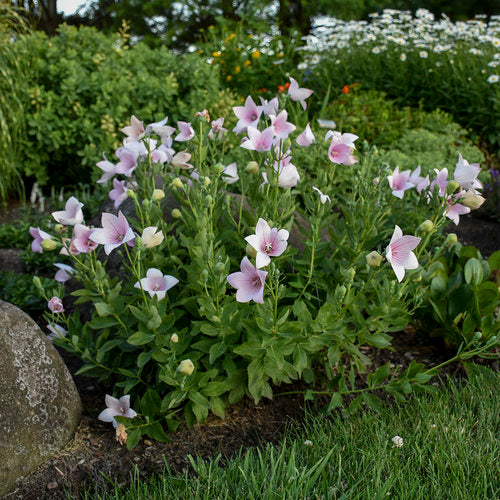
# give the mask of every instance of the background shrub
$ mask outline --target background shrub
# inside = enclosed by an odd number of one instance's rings
[[[22,147],[20,158],[24,175],[29,176],[41,184],[62,185],[70,186],[91,180],[96,162],[102,159],[102,152],[110,154],[121,145],[121,128],[126,125],[134,113],[147,122],[159,121],[169,114],[169,123],[174,124],[181,116],[185,119],[214,102],[221,107],[215,96],[231,101],[231,93],[220,93],[217,71],[196,54],[180,56],[165,48],[153,49],[142,43],[129,47],[127,33],[105,35],[92,28],[77,28],[62,25],[58,36],[51,38],[40,32],[24,36],[19,42],[23,65],[28,68],[29,75],[25,83],[24,104],[27,121],[27,127],[21,139]]]

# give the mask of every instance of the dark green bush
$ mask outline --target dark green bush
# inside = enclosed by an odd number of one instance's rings
[[[213,103],[219,105],[221,98],[217,71],[196,54],[180,56],[165,48],[153,49],[140,42],[129,48],[127,35],[105,35],[92,28],[77,28],[63,25],[57,37],[49,38],[41,32],[22,37],[18,43],[18,52],[30,75],[27,81],[22,82],[27,128],[21,136],[23,174],[34,177],[40,184],[73,185],[91,180],[95,165],[105,151],[112,157],[113,150],[121,145],[121,129],[134,113],[147,123],[160,120],[168,115],[170,124],[190,116]],[[228,99],[228,94],[222,94],[222,99]]]

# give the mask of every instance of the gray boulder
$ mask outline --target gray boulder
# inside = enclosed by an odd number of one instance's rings
[[[0,300],[0,496],[4,495],[16,486],[16,480],[27,475],[63,447],[72,436],[80,420],[81,412],[81,402],[72,378],[59,354],[34,321],[17,307]]]

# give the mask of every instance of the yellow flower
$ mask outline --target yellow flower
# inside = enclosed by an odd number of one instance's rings
[[[250,65],[251,67],[251,62],[250,60],[246,60],[244,63],[244,66],[248,68]]]
[[[226,80],[228,82],[230,82],[232,79],[232,75],[227,75]]]
[[[218,51],[215,51],[212,53],[213,57],[218,57],[222,54]]]
[[[255,59],[259,58],[261,55],[260,51],[257,50],[252,52],[252,58]]]
[[[207,28],[210,29],[214,29],[214,25],[211,25]]]
[[[251,33],[250,35],[249,33],[248,38],[253,39],[253,35]]]
[[[276,56],[279,58],[280,58],[284,57],[284,53],[282,52],[281,52]]]
[[[229,40],[231,40],[235,38],[237,36],[235,35],[237,34],[233,33],[229,36]]]
[[[241,66],[237,65],[234,70],[234,73],[237,74],[241,72]]]

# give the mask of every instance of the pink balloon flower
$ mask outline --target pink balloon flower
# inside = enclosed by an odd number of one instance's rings
[[[233,131],[237,134],[244,132],[247,128],[249,126],[256,128],[260,117],[262,113],[262,107],[256,105],[252,98],[248,96],[245,102],[245,106],[239,106],[233,107],[233,111],[238,119],[238,121]]]
[[[150,297],[154,297],[156,295],[159,301],[165,297],[167,291],[178,283],[178,279],[169,275],[163,275],[161,271],[155,268],[149,268],[146,273],[146,277],[135,283],[134,287],[141,288],[149,293]]]
[[[312,90],[305,88],[300,88],[296,80],[290,77],[290,85],[288,89],[288,94],[291,100],[300,102],[301,105],[304,111],[307,106],[305,100],[311,96],[313,92]]]
[[[268,273],[257,269],[252,265],[247,256],[242,259],[240,266],[241,272],[236,272],[227,276],[227,279],[230,285],[237,289],[236,298],[237,301],[243,303],[252,300],[258,303],[263,303],[263,295],[265,280]]]
[[[83,219],[83,213],[81,209],[84,205],[78,201],[75,197],[72,196],[67,200],[64,211],[57,211],[52,213],[52,215],[57,222],[61,224],[68,225],[73,225],[82,223]]]
[[[114,417],[120,416],[128,418],[133,418],[138,414],[134,410],[130,408],[130,396],[128,395],[122,396],[119,400],[109,395],[105,395],[105,401],[107,408],[99,414],[98,419],[105,422],[112,422],[115,429],[118,424]]]
[[[409,235],[404,236],[400,227],[396,225],[390,242],[386,249],[386,259],[390,262],[393,269],[399,282],[401,282],[405,273],[405,269],[415,269],[419,266],[416,256],[412,251],[420,242],[421,238]]]
[[[127,220],[120,210],[118,216],[108,213],[103,213],[101,219],[102,228],[95,229],[89,237],[92,241],[104,245],[105,254],[109,255],[111,251],[123,244],[131,241],[135,239],[134,233],[130,227]]]
[[[248,236],[244,239],[257,251],[256,260],[256,267],[259,268],[267,266],[270,262],[270,256],[279,256],[284,252],[287,246],[287,241],[290,233],[284,229],[270,228],[269,223],[260,217],[256,226],[256,234]]]

